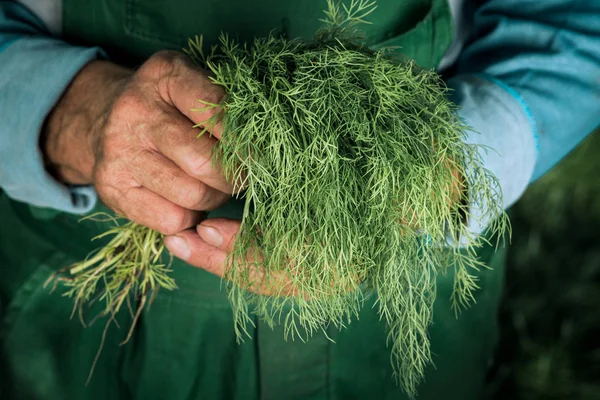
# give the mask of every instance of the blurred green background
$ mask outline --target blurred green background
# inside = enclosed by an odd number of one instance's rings
[[[520,201],[510,211],[513,233],[507,264],[505,291],[501,312],[501,342],[489,378],[487,400],[578,399],[600,400],[600,130],[591,136],[568,157],[548,174],[531,186]]]

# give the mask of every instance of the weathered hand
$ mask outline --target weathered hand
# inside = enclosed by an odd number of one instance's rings
[[[222,218],[206,219],[194,229],[190,229],[165,238],[165,244],[172,254],[192,265],[203,269],[222,278],[226,270],[228,254],[232,251],[240,226],[240,221]],[[265,295],[295,295],[296,292],[288,279],[283,274],[264,277],[257,272],[252,279],[255,285],[246,289]],[[241,260],[242,266],[245,262],[251,265],[260,265],[262,255],[260,249],[256,249],[247,255],[246,260]]]
[[[213,209],[225,202],[231,195],[233,188],[225,179],[218,166],[213,165],[211,149],[216,144],[221,132],[219,124],[212,129],[213,138],[207,134],[197,138],[200,130],[192,126],[208,120],[217,110],[190,111],[204,106],[197,100],[218,103],[224,95],[222,88],[211,83],[205,72],[197,68],[182,54],[175,52],[161,52],[154,55],[135,72],[105,61],[95,61],[86,66],[75,79],[47,120],[45,141],[41,144],[47,159],[59,179],[69,184],[93,184],[103,202],[115,211],[136,222],[166,234],[175,234],[200,222],[201,211]]]
[[[241,226],[241,221],[223,218],[214,218],[205,220],[194,229],[186,230],[165,238],[165,244],[172,254],[192,265],[203,269],[220,277],[225,275],[228,265],[228,256],[232,251]],[[302,295],[300,290],[292,281],[291,274],[300,274],[301,270],[295,269],[292,264],[288,265],[289,271],[271,272],[267,275],[261,271],[262,267],[263,254],[261,248],[253,248],[248,251],[245,258],[236,262],[238,266],[251,268],[249,286],[244,289],[267,296],[295,296]],[[356,276],[352,277],[344,277],[334,280],[334,285],[338,285],[346,291],[355,290],[364,277]],[[321,294],[328,295],[339,293],[338,288],[332,287],[321,288]]]

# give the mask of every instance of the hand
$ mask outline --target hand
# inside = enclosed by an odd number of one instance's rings
[[[205,122],[219,111],[214,109],[201,112],[190,110],[205,107],[199,100],[217,104],[224,95],[222,88],[210,82],[206,73],[196,67],[182,54],[175,52],[161,52],[154,55],[135,72],[106,61],[95,61],[87,65],[74,80],[47,120],[42,149],[57,178],[69,184],[93,184],[102,200],[106,205],[127,218],[165,234],[175,234],[200,222],[202,211],[214,209],[229,199],[234,187],[225,179],[218,165],[213,165],[211,152],[222,131],[218,124],[211,128],[213,136],[203,135],[198,139],[199,129],[192,126]]]
[[[240,221],[222,218],[206,219],[194,229],[190,229],[165,238],[165,244],[172,254],[192,265],[203,269],[220,277],[225,274],[227,265],[227,257],[232,250],[241,225]],[[292,296],[299,294],[290,281],[283,273],[264,276],[257,271],[251,280],[255,285],[244,289],[265,295]],[[248,253],[246,260],[240,260],[242,265],[260,265],[262,258],[261,249],[254,249]]]
[[[164,243],[171,253],[189,264],[203,269],[220,277],[224,277],[230,262],[228,258],[234,247],[241,225],[241,221],[222,218],[214,218],[205,220],[194,229],[185,230],[175,235],[165,237]],[[245,258],[236,260],[237,265],[242,268],[246,267],[250,268],[250,278],[246,290],[263,295],[280,297],[291,296],[301,296],[310,299],[305,287],[301,290],[292,279],[300,276],[301,271],[290,264],[287,271],[270,272],[268,275],[262,272],[263,254],[261,248],[250,248]],[[341,292],[350,292],[358,288],[365,276],[355,276],[334,278],[334,283],[329,287],[321,287],[316,291],[327,296],[331,295],[338,296]]]

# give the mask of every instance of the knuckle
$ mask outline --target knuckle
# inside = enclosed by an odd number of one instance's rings
[[[213,209],[225,204],[226,203],[230,200],[232,196],[231,195],[227,193],[223,193],[219,192],[218,199],[213,207]],[[207,210],[208,211],[211,209]]]
[[[200,208],[205,201],[205,197],[207,196],[207,188],[203,183],[199,182],[196,186],[192,188],[183,189],[180,195],[182,202],[182,206],[186,208],[195,210]]]
[[[181,230],[177,229],[171,224],[167,222],[163,222],[158,225],[157,230],[162,234],[166,236],[169,236],[174,235],[181,231]]]
[[[172,212],[167,215],[163,215],[157,222],[157,230],[164,235],[172,235],[176,234],[180,232],[186,228],[185,223],[185,212],[182,210],[176,212]]]
[[[188,172],[194,177],[199,179],[205,177],[211,168],[211,160],[203,157],[196,157],[188,162]]]
[[[181,53],[173,50],[161,50],[150,57],[142,66],[138,71],[140,76],[147,76],[155,79],[159,79],[167,77],[176,77],[181,75],[181,71],[192,68],[194,68],[188,57]]]
[[[214,84],[210,84],[210,89],[205,92],[204,96],[206,101],[210,103],[216,104],[220,104],[223,100],[225,93],[224,89],[220,86]],[[210,112],[215,114],[220,111],[217,109],[211,109]]]
[[[142,111],[143,105],[142,97],[136,90],[129,88],[122,92],[122,93],[114,102],[109,117],[109,121],[112,122],[126,121],[131,120],[132,116],[138,115]]]
[[[212,273],[217,273],[218,269],[217,267],[218,263],[217,259],[216,258],[216,254],[211,252],[206,255],[205,264],[203,267],[207,268],[208,271]]]
[[[173,50],[165,50],[167,49],[158,51],[152,55],[150,59],[159,62],[166,62],[170,64],[171,64],[181,56],[181,55],[182,54],[177,51]]]
[[[138,71],[138,74],[144,76],[147,74],[150,76],[161,76],[168,73],[172,71],[174,65],[174,61],[177,57],[178,52],[171,50],[162,50],[155,53],[142,65]]]

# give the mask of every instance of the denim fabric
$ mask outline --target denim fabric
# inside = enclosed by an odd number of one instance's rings
[[[72,79],[84,65],[103,54],[96,48],[82,48],[71,46],[51,36],[40,21],[23,6],[10,2],[0,2],[0,188],[13,198],[33,205],[82,214],[92,209],[98,197],[92,187],[67,187],[53,179],[45,170],[42,155],[38,145],[40,132],[46,117]]]
[[[528,105],[538,136],[538,150],[531,181],[539,178],[567,154],[600,124],[600,0],[486,0],[475,13],[474,40],[464,48],[457,65],[458,75],[485,74],[493,78],[519,97],[514,102]],[[497,115],[500,127],[510,117],[490,107],[488,115]],[[513,147],[510,156],[522,149]],[[471,116],[462,114],[468,122]],[[514,170],[515,175],[522,172]]]
[[[450,97],[461,106],[459,114],[473,130],[468,135],[466,142],[486,146],[479,151],[486,168],[493,172],[500,182],[505,209],[517,201],[528,185],[548,171],[600,124],[600,2],[581,0],[487,0],[476,10],[472,25],[464,28],[471,30],[471,41],[464,47],[454,69],[456,75],[448,80],[448,86],[454,90]],[[489,223],[488,216],[482,214],[487,206],[471,201],[469,227],[472,234],[481,233]]]

